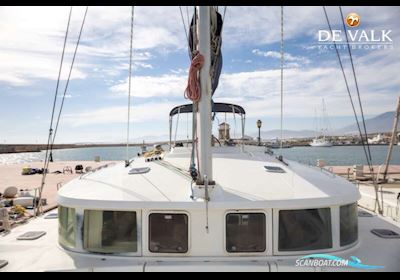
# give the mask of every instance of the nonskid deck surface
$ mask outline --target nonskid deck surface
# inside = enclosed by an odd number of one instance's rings
[[[8,265],[1,269],[0,272],[37,271],[160,271],[312,271],[316,270],[339,271],[347,270],[356,271],[356,269],[346,267],[334,268],[296,267],[296,260],[302,256],[256,257],[195,257],[170,258],[156,257],[114,257],[98,255],[69,255],[58,246],[58,219],[50,219],[38,218],[25,225],[15,228],[10,234],[0,237],[0,259],[8,261]],[[376,228],[385,228],[399,232],[400,225],[392,223],[383,218],[374,215],[373,217],[359,218],[360,238],[359,246],[341,253],[329,253],[344,259],[350,259],[353,255],[362,260],[362,264],[386,267],[376,271],[400,271],[400,241],[396,239],[383,239],[373,235],[370,231]],[[36,241],[18,241],[17,237],[28,231],[46,231],[46,235]]]

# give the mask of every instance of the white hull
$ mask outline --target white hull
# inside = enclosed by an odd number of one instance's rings
[[[331,147],[334,145],[331,142],[327,141],[314,141],[310,143],[310,146],[315,147]]]

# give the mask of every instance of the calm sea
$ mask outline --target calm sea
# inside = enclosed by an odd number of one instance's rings
[[[296,147],[282,150],[284,158],[315,165],[318,159],[322,159],[326,161],[328,165],[343,165],[366,164],[365,155],[361,146],[340,146],[328,148],[302,147]],[[85,148],[77,149],[55,150],[53,154],[55,161],[79,161],[94,160],[95,156],[100,156],[101,160],[125,160],[126,154],[126,148],[122,147],[106,147],[104,148]],[[45,151],[38,153],[2,154],[0,154],[0,165],[8,164],[34,162],[43,161],[45,156]],[[384,163],[389,146],[372,146],[371,151],[374,164],[379,165]],[[391,162],[393,164],[400,165],[400,147],[396,146],[394,149]],[[133,158],[139,151],[140,147],[131,147],[129,153]],[[254,147],[248,147],[248,151],[256,148]],[[275,154],[279,154],[279,150],[275,150]]]

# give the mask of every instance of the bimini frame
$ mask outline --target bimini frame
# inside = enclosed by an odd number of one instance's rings
[[[212,113],[227,113],[236,114],[241,117],[242,139],[244,139],[245,133],[246,112],[245,112],[244,108],[238,105],[226,103],[213,103],[212,108]],[[180,114],[186,114],[193,113],[193,104],[187,104],[183,105],[177,106],[171,110],[169,120],[169,142],[170,150],[172,147],[172,140],[173,120],[174,116],[178,115],[178,122]],[[178,123],[177,126],[178,128]],[[176,143],[176,138],[175,141]]]

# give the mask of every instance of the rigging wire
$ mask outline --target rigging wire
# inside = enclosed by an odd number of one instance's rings
[[[355,83],[360,109],[361,114],[362,118],[363,127],[365,135],[365,139],[367,147],[368,153],[371,162],[372,164],[372,157],[369,143],[368,142],[368,136],[365,119],[364,114],[363,106],[361,100],[360,94],[357,77],[355,71],[354,63],[353,62],[353,58],[348,38],[346,26],[344,22],[345,18],[344,18],[341,6],[339,6],[339,8],[341,16],[347,44],[347,48],[349,53],[350,60]]]
[[[281,114],[280,119],[281,117],[280,124],[280,155],[282,158],[283,142],[283,101],[284,103],[283,96],[283,84],[284,76],[283,78],[284,64],[284,8],[285,7],[281,6],[281,45],[280,43],[281,51],[281,99]]]
[[[191,52],[189,44],[189,36],[188,32],[185,22],[183,13],[182,8],[183,7],[179,6],[181,18],[182,22],[186,37],[186,39],[188,46],[188,53],[190,59],[191,57]],[[189,26],[188,28],[190,28],[190,24]]]
[[[366,125],[364,112],[359,89],[357,77],[355,70],[352,53],[351,50],[347,33],[347,29],[345,24],[344,21],[345,20],[341,6],[339,6],[339,9],[343,26],[345,33],[346,41],[350,59],[355,84],[360,110],[365,137],[365,141],[371,166],[370,167],[370,171],[374,185],[375,189],[377,205],[378,205],[378,209],[381,214],[383,213],[383,209],[382,209],[380,204],[379,203],[379,196],[378,192],[377,179],[374,172],[373,161],[370,146],[368,140],[368,135]],[[364,142],[364,139],[362,139],[362,142]],[[382,206],[383,204],[383,198],[382,200]]]
[[[57,103],[58,92],[61,78],[61,76],[65,54],[66,45],[70,26],[72,13],[72,6],[71,6],[69,14],[67,26],[66,30],[61,58],[56,87],[51,117],[49,132],[44,163],[43,174],[41,184],[39,191],[39,197],[42,198],[42,191],[45,183],[49,162],[53,160],[52,154],[50,150],[50,146],[52,145],[53,123],[54,121],[55,111]],[[41,199],[39,199],[39,204],[37,207],[35,214],[39,215],[41,204]]]
[[[350,99],[351,104],[356,121],[359,133],[362,137],[362,131],[361,129],[359,120],[353,99],[349,86],[349,85],[344,69],[341,57],[339,52],[335,41],[333,41],[335,48],[337,56],[341,69],[344,78],[346,89]],[[325,6],[323,7],[328,26],[332,34],[332,32],[333,32]],[[367,152],[364,141],[362,141],[363,148],[367,158],[367,162],[369,166],[370,165],[370,161]]]
[[[80,30],[76,45],[74,52],[73,57],[65,87],[62,100],[57,119],[56,128],[55,128],[52,142],[50,150],[52,152],[55,141],[57,134],[60,121],[65,102],[66,96],[66,94],[68,90],[69,84],[71,77],[73,68],[75,61],[78,48],[80,43],[81,37],[87,14],[88,10],[87,6],[85,12],[83,19]]]
[[[88,9],[88,6],[86,8],[80,31],[73,57],[69,73],[64,91],[63,96],[62,102],[60,107],[57,119],[56,127],[53,135],[53,125],[56,105],[57,101],[59,85],[61,79],[61,75],[65,54],[66,44],[68,36],[70,24],[71,23],[72,7],[71,7],[68,20],[66,34],[65,33],[64,43],[61,61],[59,70],[59,74],[56,87],[55,98],[53,105],[51,121],[49,133],[48,143],[47,145],[44,164],[44,168],[41,185],[39,189],[39,202],[37,206],[36,214],[40,214],[40,210],[42,202],[42,196],[48,170],[49,166],[50,160],[52,160],[52,152],[57,134],[58,129],[61,116],[64,105],[66,94],[71,76],[72,71],[81,36],[86,18]]]
[[[49,151],[50,153],[50,161],[54,160],[53,159],[52,154],[50,150],[51,142],[52,144],[53,125],[55,113],[55,111],[57,103],[58,92],[61,78],[61,76],[65,54],[67,40],[69,31],[72,13],[72,6],[71,6],[69,14],[67,26],[64,41],[61,59],[56,87],[51,117],[49,132],[48,140],[46,148],[45,161],[44,166],[44,170],[46,170],[48,157],[49,157]]]
[[[333,42],[341,69],[344,79],[348,95],[349,95],[350,100],[353,111],[356,121],[363,148],[367,161],[368,166],[373,180],[374,182],[376,197],[376,205],[378,205],[379,212],[382,212],[379,200],[378,191],[375,180],[373,167],[364,142],[364,137],[361,129],[359,120],[351,92],[349,86],[345,72],[340,54],[338,50],[336,42],[333,39]],[[327,21],[327,23],[331,33],[332,34],[333,32],[325,6],[323,6],[324,13]],[[348,46],[349,48],[349,43]]]
[[[129,67],[128,88],[128,112],[127,119],[127,134],[126,155],[126,162],[125,164],[127,168],[130,165],[129,158],[129,152],[130,132],[130,128],[131,108],[131,99],[132,75],[132,70],[133,50],[133,35],[134,15],[134,6],[132,6],[131,11],[131,19],[130,40],[130,54]]]

